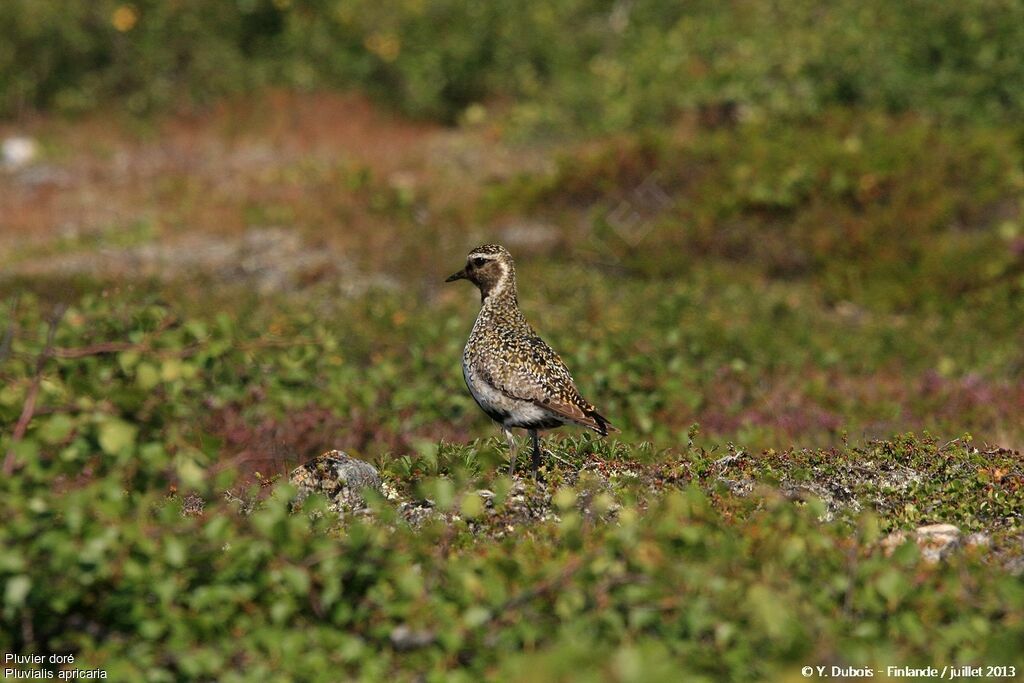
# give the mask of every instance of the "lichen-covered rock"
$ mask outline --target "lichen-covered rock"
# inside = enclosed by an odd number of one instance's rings
[[[933,524],[920,527],[911,533],[904,531],[895,531],[881,541],[881,545],[885,553],[889,555],[910,539],[914,540],[920,549],[921,555],[927,562],[936,563],[946,559],[954,552],[962,546],[961,532],[956,526],[949,524]]]
[[[416,499],[401,502],[398,506],[398,514],[405,522],[414,527],[419,527],[427,521],[440,515],[437,510],[434,502],[428,499]]]
[[[339,450],[332,450],[322,454],[293,470],[289,476],[289,481],[298,488],[295,504],[299,504],[313,493],[323,494],[329,501],[331,509],[341,514],[365,509],[365,502],[362,496],[362,490],[370,488],[381,492],[381,479],[375,467],[367,462],[356,459]]]
[[[933,524],[920,527],[915,532],[918,545],[921,549],[922,555],[927,561],[935,563],[947,558],[954,552],[961,547],[961,533],[958,527],[950,524]]]

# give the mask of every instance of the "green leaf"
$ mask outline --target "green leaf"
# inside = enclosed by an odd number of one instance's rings
[[[192,319],[184,323],[184,327],[195,339],[200,341],[205,339],[208,335],[208,330],[206,325],[201,321]]]
[[[10,578],[6,584],[4,594],[4,602],[7,607],[19,607],[24,604],[31,588],[31,579],[26,575],[17,575]]]
[[[207,476],[205,470],[201,467],[191,458],[182,458],[177,465],[177,473],[183,485],[188,488],[197,489],[202,487]]]
[[[122,370],[127,373],[136,366],[140,358],[140,353],[135,350],[129,350],[119,353],[117,357],[118,363]]]
[[[187,556],[186,545],[182,540],[172,537],[167,537],[165,544],[165,557],[168,564],[174,567],[180,567],[184,565]]]
[[[145,390],[149,390],[160,384],[160,374],[156,368],[151,364],[146,362],[141,362],[136,369],[136,383],[139,388]]]
[[[472,628],[476,628],[488,622],[491,618],[491,612],[487,608],[477,605],[467,609],[463,615],[463,619],[467,627]]]
[[[18,461],[24,463],[32,461],[38,458],[41,450],[39,442],[33,439],[24,439],[14,444],[13,448],[15,455]]]
[[[894,569],[885,569],[878,577],[875,581],[875,586],[880,595],[886,599],[891,606],[897,604],[910,588],[910,583],[903,574]]]
[[[111,455],[120,454],[134,445],[138,430],[136,426],[119,419],[114,418],[104,421],[99,428],[99,443],[104,452]]]
[[[20,406],[24,398],[24,390],[20,387],[12,385],[8,385],[0,389],[0,406]]]
[[[161,366],[160,376],[163,381],[170,382],[180,378],[183,373],[183,365],[181,360],[173,358],[164,361]]]
[[[38,434],[45,444],[52,445],[63,442],[70,434],[74,428],[74,422],[68,415],[59,413],[51,416],[42,423],[38,430]]]
[[[461,504],[461,511],[463,516],[468,519],[474,519],[482,515],[484,511],[484,505],[479,495],[474,492],[469,492],[464,495]]]
[[[271,620],[275,623],[282,623],[293,613],[293,606],[291,602],[287,600],[278,600],[271,605],[270,610],[270,614]]]
[[[442,510],[446,510],[451,509],[455,495],[454,485],[449,479],[439,478],[434,482],[434,496],[437,507]]]
[[[552,498],[553,502],[558,509],[564,511],[570,509],[576,504],[577,494],[572,488],[566,487],[560,487]]]

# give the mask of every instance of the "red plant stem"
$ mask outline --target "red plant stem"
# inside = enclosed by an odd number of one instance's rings
[[[4,476],[10,476],[14,471],[16,463],[15,446],[22,439],[33,416],[45,365],[48,359],[52,356],[54,339],[56,330],[67,308],[66,304],[59,304],[56,308],[50,322],[44,348],[37,358],[35,371],[32,384],[27,394],[23,409],[14,430],[10,445],[4,459],[2,472]]]

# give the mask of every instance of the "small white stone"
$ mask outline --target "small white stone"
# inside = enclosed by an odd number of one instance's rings
[[[13,136],[5,139],[0,144],[0,156],[5,166],[16,169],[24,166],[32,162],[38,156],[38,144],[34,139],[24,136]]]

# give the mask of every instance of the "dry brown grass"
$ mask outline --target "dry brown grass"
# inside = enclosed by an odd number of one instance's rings
[[[0,136],[29,135],[41,141],[42,158],[26,168],[0,174],[0,242],[9,252],[37,262],[28,269],[34,276],[50,268],[47,260],[55,248],[87,253],[98,247],[123,247],[125,241],[185,244],[190,234],[236,239],[250,230],[283,227],[300,235],[305,242],[358,263],[371,272],[388,272],[422,261],[425,253],[445,243],[460,253],[477,219],[477,199],[487,183],[547,163],[544,153],[512,149],[498,142],[495,129],[455,129],[399,118],[356,94],[300,94],[277,91],[223,103],[205,111],[166,117],[143,124],[124,118],[96,115],[72,121],[42,116],[0,127]]]

